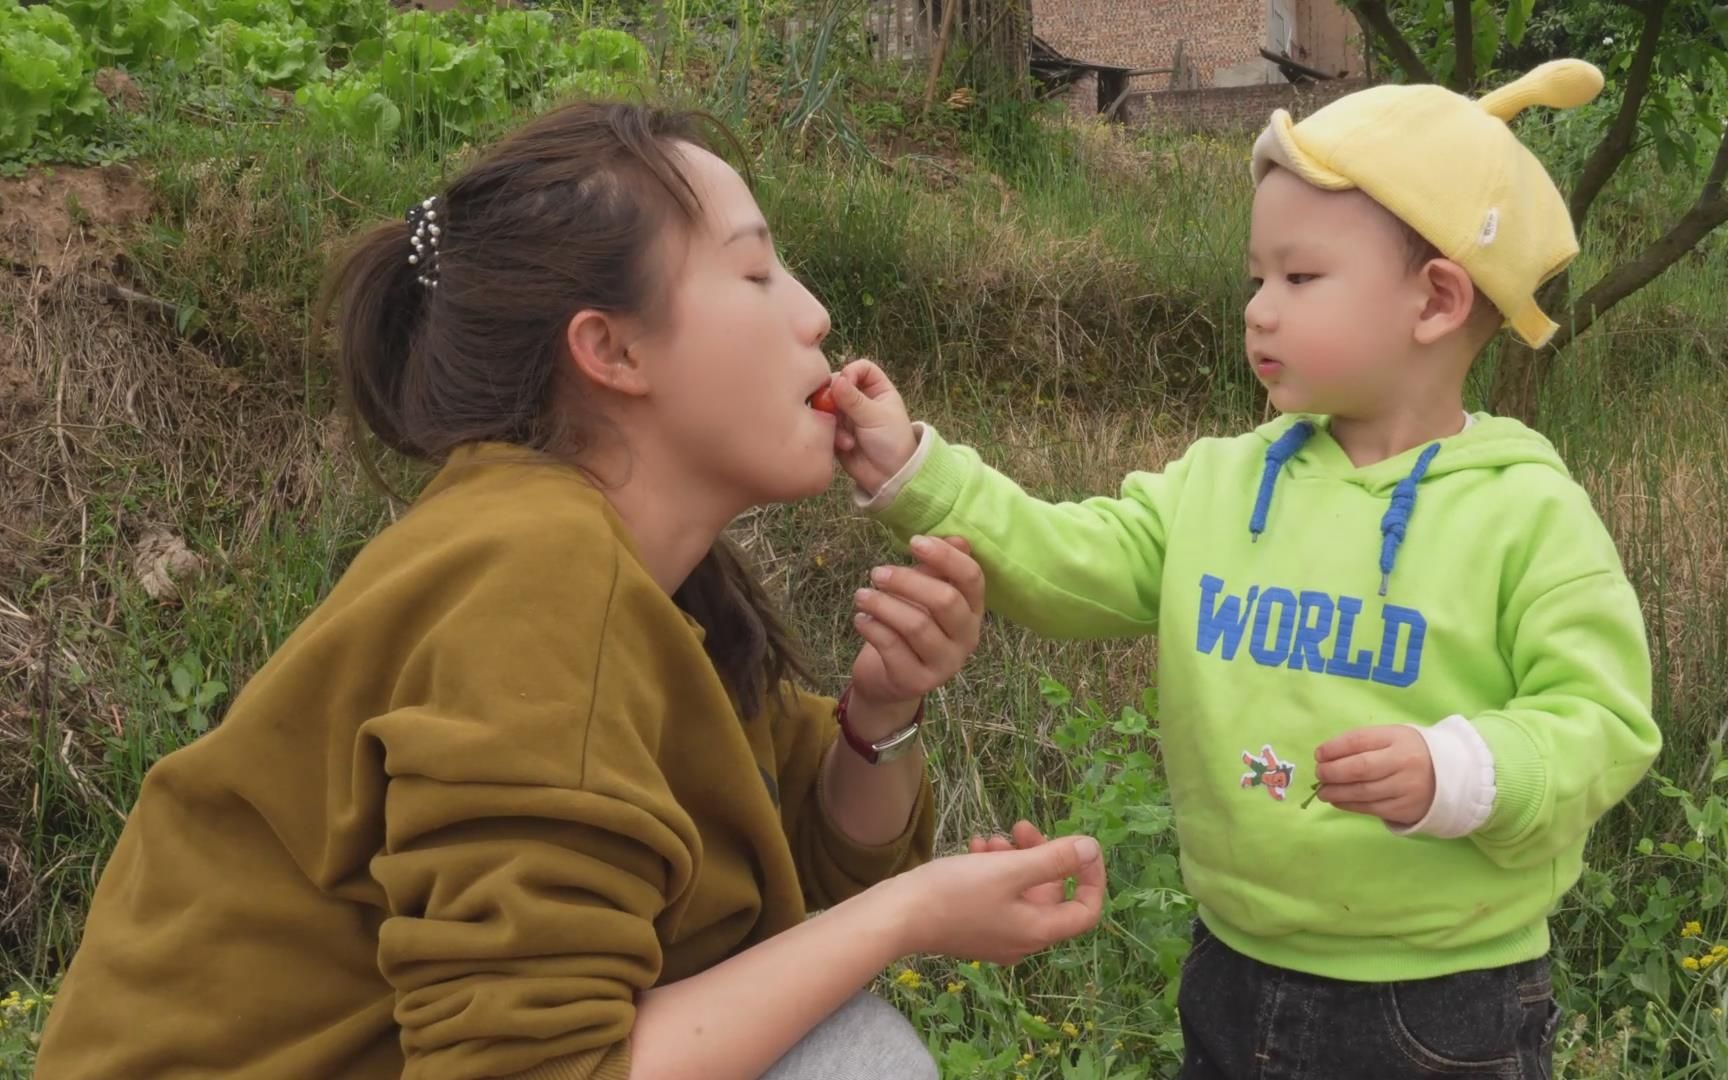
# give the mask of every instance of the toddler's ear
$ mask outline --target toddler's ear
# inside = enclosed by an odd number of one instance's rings
[[[1425,295],[1424,305],[1415,328],[1416,341],[1424,345],[1434,344],[1469,323],[1479,295],[1468,273],[1458,264],[1448,259],[1437,258],[1429,261],[1419,272]]]

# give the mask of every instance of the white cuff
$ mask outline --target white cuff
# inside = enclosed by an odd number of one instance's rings
[[[1409,725],[1423,737],[1431,755],[1435,777],[1435,797],[1423,820],[1410,827],[1390,827],[1398,835],[1422,834],[1443,838],[1459,838],[1470,834],[1487,822],[1492,812],[1496,791],[1493,751],[1473,725],[1461,715],[1452,715],[1431,726]]]
[[[933,429],[924,423],[913,421],[912,426],[918,441],[914,452],[904,465],[873,494],[866,493],[854,483],[853,498],[854,504],[862,511],[873,514],[885,510],[917,473],[927,457],[933,441],[930,437]]]

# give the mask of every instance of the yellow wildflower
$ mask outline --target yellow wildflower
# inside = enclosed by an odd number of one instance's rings
[[[903,987],[913,990],[921,988],[923,981],[922,976],[916,971],[909,969],[903,969],[896,977],[896,982]]]
[[[1714,954],[1707,954],[1697,959],[1700,969],[1707,969],[1713,966],[1719,962],[1721,958]]]
[[[1094,1030],[1096,1024],[1091,1020],[1085,1021],[1083,1026],[1085,1031],[1090,1032]]]
[[[1720,1007],[1713,1007],[1711,1011],[1713,1016],[1720,1019],[1724,1014],[1724,1010]]]
[[[1061,1030],[1064,1035],[1069,1038],[1077,1038],[1080,1033],[1079,1028],[1071,1022],[1064,1022],[1061,1026]]]
[[[1712,947],[1710,955],[1720,957],[1728,957],[1728,945],[1719,945]]]
[[[1688,938],[1700,936],[1702,932],[1702,928],[1700,922],[1694,920],[1686,923],[1681,930],[1681,937]]]
[[[951,981],[946,984],[946,991],[951,994],[959,994],[963,992],[965,988],[965,983]]]
[[[1029,1052],[1022,1055],[1017,1064],[1021,1066],[1029,1065],[1035,1061],[1035,1055]]]
[[[1061,1051],[1060,1044],[1056,1042],[1050,1042],[1045,1045],[1044,1050],[1045,1055],[1049,1057],[1055,1057],[1059,1055]]]
[[[977,960],[969,962],[969,966],[974,970],[978,970],[981,969],[981,962]]]
[[[1690,971],[1696,971],[1700,970],[1700,963],[1697,958],[1688,956],[1683,958],[1681,962],[1682,967]]]
[[[1123,1043],[1119,1040],[1114,1040],[1110,1049],[1114,1052],[1121,1052],[1124,1048]]]

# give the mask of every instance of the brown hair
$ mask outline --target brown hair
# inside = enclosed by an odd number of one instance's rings
[[[434,203],[438,233],[434,286],[421,283],[428,262],[410,265],[415,224],[403,219],[364,232],[329,275],[320,305],[321,320],[333,309],[341,383],[360,446],[367,428],[392,451],[437,464],[462,444],[484,441],[514,444],[572,461],[589,441],[563,333],[579,310],[644,314],[661,288],[655,240],[672,223],[691,225],[702,213],[696,194],[673,156],[679,142],[706,148],[705,130],[717,131],[734,151],[738,142],[711,116],[634,104],[580,102],[549,112],[505,138],[452,182]],[[705,628],[707,652],[744,716],[753,716],[786,677],[807,677],[789,632],[734,544],[722,537],[675,593],[673,600]]]

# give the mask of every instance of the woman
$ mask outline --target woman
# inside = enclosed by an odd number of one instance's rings
[[[981,576],[963,545],[916,544],[917,568],[881,568],[857,603],[863,646],[839,703],[802,693],[788,636],[721,531],[747,508],[817,495],[831,482],[835,451],[862,439],[807,403],[832,378],[821,351],[827,313],[778,263],[766,224],[741,177],[703,146],[695,118],[632,106],[572,105],[525,127],[438,195],[364,237],[333,275],[340,360],[356,415],[392,449],[443,466],[408,514],[367,546],[328,597],[239,695],[222,727],[153,769],[105,874],[38,1058],[41,1077],[406,1078],[932,1077],[935,1069],[909,1025],[861,989],[896,958],[922,951],[1008,962],[1096,924],[1104,879],[1096,842],[1081,837],[1044,842],[1032,827],[931,863],[932,800],[916,733],[923,695],[952,676],[975,645],[982,608]]]

